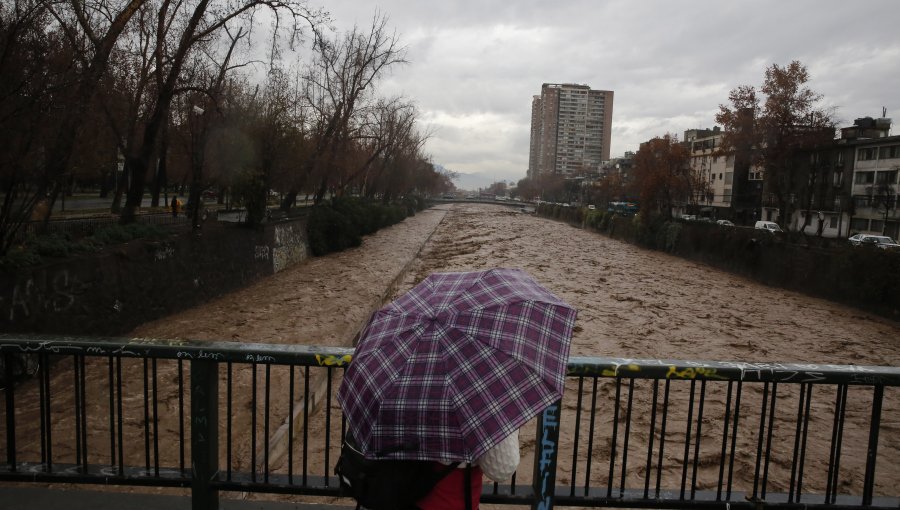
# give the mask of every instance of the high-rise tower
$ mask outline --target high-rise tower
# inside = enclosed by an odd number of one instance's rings
[[[541,174],[555,173],[563,175],[572,175],[587,171],[597,171],[602,161],[609,159],[613,102],[613,91],[593,90],[587,85],[567,84],[546,84],[542,85],[541,96],[534,96],[532,103],[532,117],[528,177],[534,177]]]

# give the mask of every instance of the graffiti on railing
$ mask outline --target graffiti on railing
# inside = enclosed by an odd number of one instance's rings
[[[688,379],[694,379],[698,377],[702,377],[706,379],[716,379],[725,380],[728,378],[718,374],[716,369],[712,368],[696,367],[690,367],[679,370],[679,367],[670,365],[667,373],[666,374],[666,378]]]
[[[897,384],[900,379],[900,370],[884,373],[883,368],[866,366],[804,363],[798,364],[770,362],[728,362],[650,359],[616,358],[572,358],[567,371],[568,376],[597,377],[617,377],[653,379],[710,380],[730,380],[752,382],[768,381],[773,382],[810,383],[837,382],[855,384]],[[872,376],[872,371],[883,370],[876,376]]]
[[[339,355],[322,355],[318,354],[315,356],[319,366],[344,366],[348,364],[352,361],[352,355],[348,354],[337,356]]]
[[[207,439],[205,433],[208,423],[208,410],[205,403],[207,395],[205,385],[201,383],[195,383],[193,386],[193,395],[192,400],[196,409],[192,422],[193,426],[192,433],[198,443],[206,443]]]
[[[183,346],[188,344],[188,341],[179,339],[164,339],[140,337],[134,337],[128,340],[127,345],[136,346],[140,345],[155,346]]]
[[[537,471],[536,475],[539,485],[536,489],[537,510],[544,510],[552,507],[555,484],[556,457],[559,432],[559,422],[558,418],[559,404],[555,403],[546,408],[543,413],[541,423],[541,439],[538,454]]]
[[[203,360],[208,360],[219,361],[224,359],[224,354],[215,352],[209,352],[200,350],[202,351],[194,353],[183,351],[179,351],[177,354],[177,358],[181,358]]]

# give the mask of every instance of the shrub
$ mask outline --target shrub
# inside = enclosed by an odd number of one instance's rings
[[[5,257],[0,258],[0,266],[10,268],[25,267],[41,264],[45,258],[65,258],[79,253],[94,252],[98,251],[105,246],[124,243],[135,239],[150,238],[157,238],[166,235],[166,231],[159,227],[136,223],[127,225],[112,225],[97,230],[90,236],[75,241],[68,233],[53,233],[42,235],[31,236],[21,245],[10,250]]]
[[[658,242],[658,246],[662,248],[665,251],[671,253],[675,252],[679,245],[680,236],[682,229],[682,224],[679,222],[672,221],[664,223],[664,228],[660,230],[663,234],[663,238],[661,243]]]
[[[232,190],[234,201],[234,205],[245,208],[247,212],[247,223],[251,225],[259,225],[266,216],[268,196],[268,186],[263,175],[257,171],[253,170],[244,170],[237,175],[232,186]]]
[[[608,211],[603,213],[600,222],[600,229],[604,231],[608,231],[611,220],[615,213]]]
[[[604,214],[603,212],[595,210],[589,210],[585,218],[585,225],[591,228],[596,229],[601,229],[601,224]]]
[[[71,240],[70,236],[66,234],[52,233],[51,234],[38,236],[33,238],[30,243],[33,250],[40,257],[67,257],[71,252],[75,251],[74,244]]]
[[[425,203],[411,196],[399,203],[393,204],[375,203],[359,197],[339,197],[332,200],[331,204],[314,207],[310,213],[308,225],[308,237],[311,250],[315,256],[319,256],[361,245],[362,236],[373,233],[379,229],[401,222],[408,216],[415,213],[415,208],[420,205],[424,207]]]
[[[314,255],[319,256],[362,244],[358,228],[348,217],[331,206],[322,205],[313,207],[309,217],[307,230],[310,249]]]
[[[417,210],[418,205],[416,200],[414,196],[408,195],[402,199],[402,203],[406,210],[406,216],[414,216]]]
[[[356,226],[359,235],[367,235],[375,232],[381,227],[377,214],[372,214],[375,207],[361,199],[353,197],[337,197],[331,201],[333,210],[346,217],[352,224]]]
[[[87,243],[87,247],[94,246],[99,246],[123,243],[131,240],[143,238],[157,238],[167,235],[166,231],[159,227],[137,223],[126,225],[112,225],[98,230],[91,236],[82,240],[82,244]]]

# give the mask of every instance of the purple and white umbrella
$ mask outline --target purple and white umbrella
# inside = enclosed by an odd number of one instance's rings
[[[534,281],[526,272],[516,269],[492,269],[486,271],[432,274],[404,295],[375,313],[361,332],[353,360],[346,371],[338,396],[350,430],[365,456],[450,462],[473,461],[551,404],[561,398],[576,310]]]

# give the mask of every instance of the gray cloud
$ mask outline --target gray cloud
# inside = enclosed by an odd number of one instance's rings
[[[641,141],[670,132],[679,134],[687,128],[712,126],[718,105],[727,101],[728,90],[743,84],[760,85],[766,65],[800,60],[810,68],[812,89],[819,91],[845,124],[862,115],[879,116],[883,107],[900,119],[900,43],[895,34],[900,5],[896,0],[849,2],[834,0],[757,0],[752,2],[574,1],[551,4],[544,1],[494,1],[430,2],[387,0],[376,5],[350,0],[334,0],[325,4],[339,30],[368,23],[377,9],[386,14],[409,49],[410,64],[396,70],[380,84],[384,94],[404,94],[417,102],[434,134],[425,147],[436,162],[458,172],[482,172],[513,181],[524,176],[527,160],[531,98],[544,82],[586,83],[594,88],[615,90],[612,155],[635,149]]]

